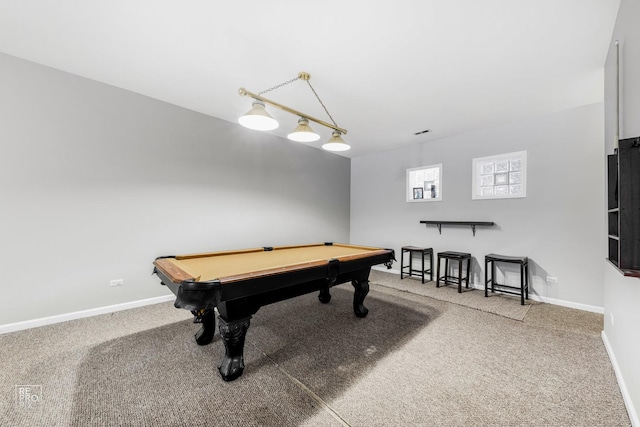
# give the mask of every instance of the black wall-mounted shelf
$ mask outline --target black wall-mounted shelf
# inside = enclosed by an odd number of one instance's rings
[[[466,225],[471,226],[472,231],[474,236],[476,231],[476,226],[492,226],[496,224],[494,222],[466,221],[432,221],[424,220],[419,222],[426,225],[431,224],[435,224],[438,229],[441,235],[441,229],[442,225]]]
[[[638,184],[640,180],[640,137],[620,140],[615,154],[608,156],[608,181],[607,185],[608,195],[608,207],[607,211],[608,229],[608,259],[624,276],[640,277],[640,188]]]

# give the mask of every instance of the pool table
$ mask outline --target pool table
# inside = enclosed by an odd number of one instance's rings
[[[350,281],[354,288],[353,310],[357,317],[365,317],[368,311],[363,302],[369,290],[368,276],[372,265],[385,264],[389,269],[395,259],[393,250],[373,247],[328,243],[273,247],[160,257],[154,261],[154,272],[160,279],[176,296],[175,307],[190,310],[195,316],[194,322],[202,325],[195,337],[197,344],[206,345],[212,341],[215,330],[215,308],[218,312],[219,330],[226,350],[218,370],[225,381],[231,381],[241,376],[244,369],[243,353],[245,337],[252,317],[262,306],[317,291],[320,302],[327,303],[331,300],[330,287]]]

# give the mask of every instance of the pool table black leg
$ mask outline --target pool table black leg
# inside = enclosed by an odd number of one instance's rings
[[[362,318],[366,317],[368,313],[368,309],[363,304],[365,298],[369,291],[369,283],[368,278],[361,280],[358,279],[352,280],[352,284],[355,290],[354,295],[353,306],[354,312],[357,317]]]
[[[195,318],[193,323],[200,323],[203,325],[200,329],[195,335],[195,339],[198,345],[206,345],[210,343],[213,339],[215,332],[215,314],[214,310],[205,310],[202,314],[198,315],[198,314],[194,312]]]
[[[250,324],[250,318],[227,322],[224,318],[219,317],[219,329],[225,348],[225,354],[222,359],[219,369],[220,374],[225,381],[233,381],[242,375],[244,368],[244,362],[243,353],[246,333]]]
[[[318,297],[320,302],[325,304],[329,302],[331,300],[331,296],[328,285],[327,287],[321,288]]]

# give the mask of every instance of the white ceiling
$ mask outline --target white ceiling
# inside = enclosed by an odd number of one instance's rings
[[[301,70],[311,73],[311,83],[339,126],[349,130],[345,138],[353,148],[342,155],[352,157],[493,126],[531,116],[603,101],[603,68],[620,0],[380,0],[366,1],[332,0],[245,0],[239,1],[193,0],[0,0],[0,51],[151,97],[232,122],[249,109],[251,99],[237,95],[240,86],[256,93],[296,77]],[[264,95],[270,99],[324,120],[330,121],[306,83],[298,81]],[[296,116],[267,107],[282,126],[272,133],[283,137],[296,125]],[[322,136],[316,147],[330,136],[330,130],[311,123]],[[433,132],[417,136],[413,133],[427,129]]]

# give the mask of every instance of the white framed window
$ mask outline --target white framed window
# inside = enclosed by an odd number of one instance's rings
[[[526,180],[527,152],[525,151],[510,153],[473,159],[472,164],[472,199],[522,198],[526,197]]]
[[[442,201],[442,164],[436,164],[438,165],[423,166],[406,170],[407,202],[417,202],[438,201]]]

